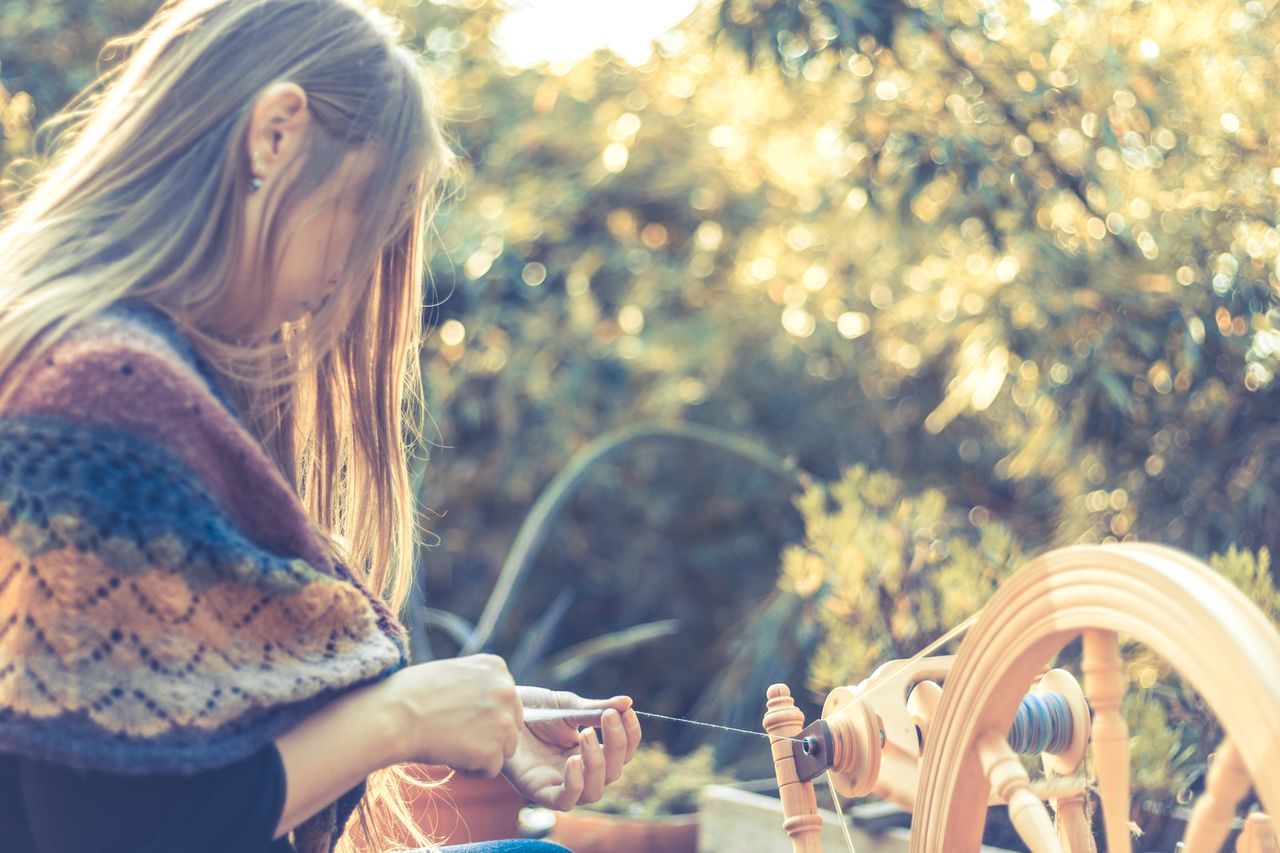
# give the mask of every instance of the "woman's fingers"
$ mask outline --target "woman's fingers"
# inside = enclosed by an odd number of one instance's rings
[[[626,763],[632,760],[642,739],[642,730],[638,717],[633,710],[629,709],[621,715],[621,723],[626,736],[626,749],[623,762]]]
[[[587,804],[599,801],[603,795],[603,790],[606,783],[606,763],[604,750],[593,728],[587,728],[580,734],[581,758],[583,769],[584,786],[577,803]]]
[[[604,773],[604,781],[605,785],[611,784],[621,777],[628,747],[628,739],[621,717],[616,710],[610,709],[604,713],[602,720],[605,768]]]
[[[585,777],[583,760],[581,755],[573,755],[567,759],[564,771],[564,779],[562,784],[539,792],[541,804],[549,808],[562,811],[568,811],[579,802],[584,789]]]

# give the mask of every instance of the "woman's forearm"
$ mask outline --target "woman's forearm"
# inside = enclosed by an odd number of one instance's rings
[[[395,708],[390,696],[387,680],[348,691],[274,740],[284,765],[286,781],[285,803],[274,837],[278,839],[359,783],[372,772],[404,760],[399,754],[398,727]]]

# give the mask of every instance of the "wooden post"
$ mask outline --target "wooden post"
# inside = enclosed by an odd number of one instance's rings
[[[1103,815],[1108,850],[1112,853],[1131,853],[1130,827],[1129,730],[1120,710],[1126,688],[1126,683],[1116,632],[1086,629],[1083,633],[1083,656],[1082,667],[1085,677],[1085,692],[1093,708],[1092,735],[1093,757]]]
[[[774,684],[768,690],[767,711],[763,720],[764,730],[772,736],[771,745],[776,777],[784,814],[784,828],[792,840],[794,853],[821,853],[820,834],[822,822],[817,812],[816,796],[811,782],[799,782],[794,760],[792,741],[804,728],[804,715],[796,706],[786,684]]]
[[[1249,792],[1252,784],[1239,750],[1232,738],[1224,738],[1210,763],[1204,793],[1196,799],[1183,841],[1189,853],[1212,853],[1221,849],[1230,832],[1239,804]]]

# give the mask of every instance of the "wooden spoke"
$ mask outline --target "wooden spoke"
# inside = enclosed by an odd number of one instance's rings
[[[1129,766],[1129,730],[1120,710],[1126,686],[1116,632],[1101,630],[1085,630],[1083,634],[1083,652],[1084,690],[1093,708],[1092,745],[1094,764],[1103,814],[1107,847],[1113,853],[1128,853],[1132,850],[1129,825],[1130,789]]]
[[[1188,853],[1212,853],[1220,850],[1228,835],[1239,805],[1251,788],[1251,782],[1239,750],[1230,738],[1225,738],[1215,754],[1209,767],[1205,792],[1196,800],[1184,839]]]
[[[1007,802],[1011,821],[1030,850],[1094,853],[1095,841],[1085,811],[1083,754],[1091,749],[1105,827],[1098,827],[1109,853],[1131,853],[1129,731],[1120,711],[1127,687],[1118,641],[1121,634],[1172,665],[1186,684],[1204,698],[1230,739],[1224,742],[1210,772],[1207,794],[1197,803],[1188,834],[1189,853],[1219,851],[1238,804],[1251,784],[1263,811],[1280,815],[1280,675],[1280,633],[1271,619],[1219,573],[1189,554],[1146,543],[1062,547],[1038,557],[1003,583],[975,620],[953,658],[918,657],[884,666],[856,686],[838,687],[829,695],[822,718],[835,731],[854,717],[846,706],[856,703],[867,733],[879,734],[885,764],[858,769],[857,782],[880,794],[916,780],[914,796],[903,797],[912,810],[911,853],[980,850],[989,804]],[[1250,817],[1239,843],[1239,853],[1280,853],[1275,825],[1261,812]],[[1040,749],[1045,778],[1033,784],[1006,736],[1017,719],[1016,739]],[[1051,669],[1054,659],[1077,638],[1083,638],[1084,689],[1065,671]],[[794,766],[783,760],[778,763],[780,785],[790,787]],[[1053,701],[1025,703],[1031,686]],[[1070,739],[1065,738],[1062,698],[1069,709]],[[783,806],[789,829],[796,811]],[[832,747],[832,765],[843,751]],[[1056,828],[1045,799],[1056,813]],[[921,682],[941,680],[941,688]]]
[[[999,732],[989,729],[979,736],[976,746],[981,764],[993,791],[1008,804],[1009,816],[1020,836],[1033,853],[1048,853],[1059,850],[1053,822],[1042,800],[1032,791],[1029,777],[1018,756]]]

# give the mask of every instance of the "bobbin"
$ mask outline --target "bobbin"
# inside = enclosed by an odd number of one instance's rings
[[[1096,847],[1088,799],[1096,798],[1109,851],[1130,852],[1130,732],[1121,710],[1128,684],[1122,654],[1126,641],[1140,644],[1168,663],[1209,703],[1226,733],[1192,811],[1184,840],[1189,853],[1221,851],[1245,796],[1252,790],[1264,809],[1280,814],[1280,774],[1271,773],[1280,761],[1280,634],[1272,620],[1219,573],[1189,554],[1149,543],[1128,542],[1116,545],[1067,547],[1048,552],[1013,574],[980,611],[907,660],[884,665],[859,685],[836,689],[818,721],[804,729],[784,685],[771,687],[770,705],[787,700],[786,728],[767,724],[785,719],[781,713],[768,714],[766,729],[800,742],[772,741],[776,760],[784,746],[792,753],[775,762],[786,827],[796,853],[820,853],[822,847],[810,782],[797,777],[797,766],[810,775],[826,764],[833,791],[856,795],[865,789],[912,812],[912,853],[980,849],[987,808],[1001,803],[1027,850],[1091,853]],[[1260,812],[1249,818],[1235,853],[1264,853],[1280,849],[1273,821]],[[1077,639],[1082,684],[1066,671],[1045,669]],[[1045,772],[1035,779],[1009,741],[1040,753]],[[928,657],[967,630],[956,657]],[[1086,746],[1090,754],[1090,775],[1082,772]]]
[[[831,691],[824,706],[822,717],[803,729],[791,747],[798,779],[809,782],[830,769],[837,792],[846,797],[865,796],[875,788],[887,739],[884,723],[863,696],[863,687],[843,687]],[[1067,775],[1079,765],[1088,736],[1090,712],[1078,682],[1068,671],[1057,669],[1045,674],[1033,692],[1024,696],[1008,735],[1009,746],[1019,754],[1055,756],[1048,765],[1060,775]],[[918,755],[923,753],[930,722],[943,688],[929,679],[913,686],[906,706],[917,731]],[[1045,717],[1047,707],[1055,713]]]

